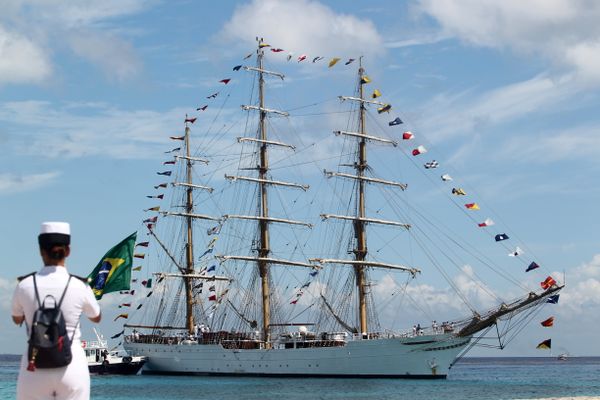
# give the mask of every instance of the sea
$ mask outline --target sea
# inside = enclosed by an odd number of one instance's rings
[[[135,376],[91,376],[91,398],[95,400],[145,400],[158,399],[162,400],[205,399],[209,400],[270,399],[283,400],[350,399],[454,400],[476,399],[487,400],[538,399],[600,399],[600,357],[570,357],[565,362],[550,357],[540,358],[463,358],[453,367],[447,380],[373,379],[289,378],[182,376],[139,375]],[[18,356],[0,356],[0,399],[14,399],[19,360]]]

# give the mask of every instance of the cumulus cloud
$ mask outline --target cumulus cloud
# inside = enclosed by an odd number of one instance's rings
[[[378,281],[373,290],[379,299],[396,299],[403,302],[403,313],[412,319],[421,318],[425,315],[431,319],[450,318],[463,318],[469,316],[469,309],[457,295],[454,289],[449,286],[442,288],[428,284],[414,282],[406,286],[394,280],[389,274]],[[452,283],[458,290],[463,298],[473,307],[479,311],[483,311],[496,306],[501,302],[493,295],[491,290],[480,280],[476,277],[471,266],[466,265],[461,268],[461,272],[454,277]],[[382,320],[390,321],[395,319],[397,308],[388,305],[382,310],[384,314]]]
[[[419,0],[417,4],[421,12],[434,18],[441,26],[444,34],[474,45],[510,50],[526,56],[542,56],[557,67],[572,71],[585,82],[600,84],[600,25],[596,24],[600,16],[600,4],[583,0],[533,0],[525,3],[518,0],[495,1],[491,0]]]
[[[251,3],[237,7],[232,17],[225,25],[217,37],[227,42],[240,42],[251,47],[255,46],[254,37],[259,36],[264,37],[266,42],[296,53],[304,53],[315,56],[335,56],[348,57],[360,55],[371,56],[381,55],[384,51],[383,40],[373,23],[368,20],[350,15],[336,13],[330,8],[316,1],[306,0],[291,1],[271,0],[253,0]]]
[[[567,284],[561,295],[561,301],[559,305],[560,314],[566,318],[577,318],[583,315],[590,315],[594,314],[600,305],[600,254],[597,254],[589,261],[570,271],[567,277]],[[560,272],[555,272],[553,276],[560,276]]]
[[[132,77],[142,68],[132,46],[125,40],[114,33],[119,29],[111,28],[110,20],[115,18],[140,12],[151,4],[140,0],[110,0],[99,2],[87,0],[76,2],[66,2],[59,0],[51,0],[43,2],[31,0],[9,0],[3,3],[0,18],[0,84],[13,83],[42,83],[50,77],[56,68],[53,64],[51,54],[65,50],[64,43],[76,56],[102,68],[110,78],[121,80]],[[31,21],[35,21],[33,27]]]
[[[12,295],[14,290],[15,284],[6,279],[0,277],[0,309],[10,313]]]
[[[40,46],[30,39],[16,32],[12,32],[5,29],[0,24],[0,86],[4,83],[41,83],[51,75],[52,71],[51,63],[49,57],[44,50]]]

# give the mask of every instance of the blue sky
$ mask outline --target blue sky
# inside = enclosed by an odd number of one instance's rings
[[[600,6],[584,1],[555,0],[534,2],[455,0],[373,1],[363,7],[347,1],[282,1],[218,2],[115,0],[82,2],[3,0],[0,21],[0,205],[4,213],[0,227],[3,266],[0,270],[0,352],[11,352],[23,333],[9,322],[9,305],[16,277],[40,267],[35,238],[43,220],[68,220],[72,225],[74,244],[69,266],[73,273],[86,275],[109,247],[140,227],[156,177],[171,135],[181,134],[183,115],[193,112],[217,86],[217,80],[233,76],[230,68],[255,47],[255,35],[287,51],[279,57],[269,54],[272,68],[285,71],[287,84],[274,88],[274,96],[287,109],[327,100],[352,83],[355,69],[284,61],[288,50],[300,54],[348,57],[364,54],[367,71],[394,109],[455,177],[460,177],[481,204],[496,214],[549,272],[566,273],[567,285],[559,305],[550,311],[558,320],[552,332],[533,330],[503,354],[541,355],[532,348],[550,334],[561,347],[580,355],[600,355],[600,348],[593,335],[600,327],[595,317],[600,301],[599,201],[600,143],[599,97],[600,77]],[[317,126],[305,121],[296,125],[296,134],[310,138]],[[434,294],[444,286],[440,281],[433,287],[418,286]],[[234,81],[232,91],[246,89],[242,82]],[[106,305],[107,315],[115,314],[114,302]],[[322,121],[328,132],[335,121]],[[115,328],[109,323],[104,329],[111,335]]]

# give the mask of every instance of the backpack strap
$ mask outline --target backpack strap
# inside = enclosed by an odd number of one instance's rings
[[[64,298],[72,276],[73,275],[69,274],[69,278],[66,285],[62,295],[57,306],[59,309],[61,306]]]
[[[32,273],[33,277],[34,288],[36,299],[38,304],[38,308],[42,308],[42,304],[40,300],[39,293],[36,280],[36,273]],[[69,278],[59,301],[57,305],[55,302],[56,308],[60,308],[70,282],[72,275],[69,275]]]
[[[25,279],[28,278],[28,277],[36,274],[36,272],[31,272],[33,273],[29,273],[29,274],[17,277],[17,281],[20,282]]]
[[[39,295],[36,279],[36,273],[33,273],[33,280],[35,295],[38,304],[38,308],[42,308],[42,306]]]

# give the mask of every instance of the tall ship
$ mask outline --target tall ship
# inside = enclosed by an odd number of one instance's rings
[[[183,136],[171,137],[180,146],[168,151],[173,171],[159,172],[173,181],[155,186],[169,193],[146,197],[170,199],[170,206],[147,209],[158,213],[143,222],[154,254],[145,257],[147,278],[135,312],[129,313],[124,329],[124,347],[131,356],[144,356],[147,360],[142,373],[171,374],[342,377],[446,378],[455,361],[493,335],[497,347],[504,347],[563,286],[552,279],[542,282],[542,289],[530,290],[519,279],[508,277],[503,263],[495,263],[483,251],[454,235],[445,225],[407,202],[408,185],[387,175],[403,170],[398,157],[393,168],[378,176],[379,152],[395,153],[414,135],[410,132],[389,131],[402,122],[399,117],[382,128],[375,119],[392,108],[380,100],[379,91],[366,93],[370,79],[359,57],[348,68],[357,68],[354,92],[336,98],[347,121],[318,145],[308,145],[295,131],[287,131],[288,137],[295,136],[295,144],[288,143],[278,125],[294,112],[278,110],[268,103],[268,79],[279,83],[286,77],[266,66],[266,55],[276,51],[259,38],[252,65],[239,65],[233,69],[252,78],[250,103],[241,106],[242,117],[220,115],[238,122],[209,136],[193,136],[195,118],[186,118]],[[467,273],[493,303],[479,310],[452,276],[452,270],[477,263],[515,284],[522,293],[506,301],[477,279],[477,272]],[[426,276],[446,280],[460,315],[443,316],[419,302],[428,298],[427,285],[410,286]],[[407,154],[410,160],[426,151],[422,145]],[[289,170],[294,177],[310,180],[312,185],[284,177]],[[425,164],[425,173],[439,165],[435,160]],[[452,187],[452,194],[464,195],[464,190]],[[235,137],[230,131],[247,132]],[[413,317],[420,310],[425,317]],[[218,92],[206,98],[218,98]]]

